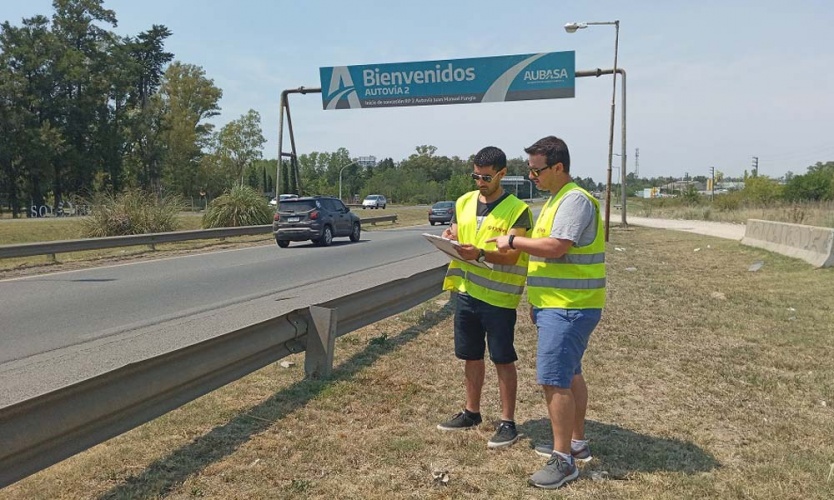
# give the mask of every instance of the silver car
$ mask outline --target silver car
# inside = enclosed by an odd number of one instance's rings
[[[363,201],[362,206],[363,210],[367,208],[376,209],[385,209],[387,204],[386,198],[382,195],[376,194],[367,196]]]

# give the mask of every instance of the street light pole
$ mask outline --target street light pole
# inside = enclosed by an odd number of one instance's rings
[[[342,173],[345,168],[358,162],[352,161],[342,166],[339,171],[339,199],[343,201],[342,194]]]
[[[592,25],[615,25],[615,50],[614,57],[612,98],[611,99],[608,160],[607,171],[605,218],[604,222],[605,228],[605,242],[609,241],[610,212],[611,190],[613,163],[613,152],[615,109],[616,85],[618,54],[619,20],[614,21],[577,23],[569,23],[564,26],[565,30],[569,33],[574,33],[580,29],[584,29]]]

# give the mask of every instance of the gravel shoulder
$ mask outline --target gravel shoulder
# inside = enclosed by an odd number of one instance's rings
[[[638,217],[628,217],[628,223],[638,226],[681,231],[740,241],[744,236],[746,224],[736,224],[705,221],[661,219]]]

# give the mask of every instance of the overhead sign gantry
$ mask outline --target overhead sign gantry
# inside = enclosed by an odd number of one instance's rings
[[[328,67],[319,68],[324,110],[479,103],[560,98],[572,98],[575,94],[575,51],[498,56],[478,58]]]

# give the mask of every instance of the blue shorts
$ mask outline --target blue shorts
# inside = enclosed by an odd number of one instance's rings
[[[514,332],[517,314],[515,309],[497,307],[466,294],[457,293],[454,327],[455,354],[457,358],[465,360],[483,360],[487,344],[489,349],[490,359],[497,364],[506,364],[515,362],[518,358],[514,346]]]
[[[541,385],[555,386],[561,388],[570,388],[573,377],[582,372],[581,362],[591,334],[601,319],[601,309],[583,309],[533,308],[533,318],[538,330],[537,367],[537,382]]]

